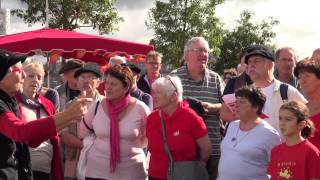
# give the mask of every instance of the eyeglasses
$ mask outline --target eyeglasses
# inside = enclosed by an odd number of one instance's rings
[[[87,77],[79,76],[78,79],[79,81],[83,81],[88,80],[88,81],[99,80],[99,78],[93,76]]]
[[[176,89],[174,90],[177,91],[177,88],[171,79],[171,77],[167,75],[166,78],[167,80],[171,82],[172,86]]]
[[[194,49],[190,49],[190,51],[194,51],[194,52],[199,53],[202,52],[200,53],[204,53],[208,54],[209,52],[210,51],[204,48],[192,48]]]

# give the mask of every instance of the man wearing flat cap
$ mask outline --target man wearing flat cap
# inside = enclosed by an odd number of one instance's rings
[[[283,88],[285,92],[283,92],[287,98],[286,100],[281,93],[280,86],[284,87],[281,82],[274,77],[275,56],[271,49],[267,47],[263,48],[252,51],[245,56],[245,62],[248,66],[247,67],[248,74],[253,82],[253,85],[261,89],[266,96],[266,102],[263,111],[264,119],[279,132],[278,118],[279,114],[279,110],[282,104],[286,101],[297,100],[306,103],[307,101],[301,93],[297,89],[290,85],[286,84],[287,88]]]
[[[65,108],[66,103],[78,96],[80,93],[77,86],[77,81],[75,77],[74,76],[75,72],[83,66],[84,62],[80,60],[76,59],[70,59],[66,61],[66,62],[59,71],[59,74],[62,74],[63,80],[64,83],[60,85],[55,88],[58,92],[59,94],[60,106],[60,110],[64,110]]]
[[[92,98],[93,102],[88,103],[87,106],[88,107],[93,103],[100,102],[103,98],[103,96],[99,94],[97,88],[99,84],[101,78],[103,74],[100,67],[97,63],[91,62],[86,63],[79,69],[74,73],[74,78],[77,79],[77,86],[80,91],[80,94],[88,98]],[[60,133],[61,138],[61,142],[65,144],[65,171],[64,169],[65,180],[71,180],[76,179],[76,168],[80,153],[80,149],[82,148],[82,143],[78,135],[79,123],[72,123]],[[68,106],[69,102],[67,105]]]
[[[26,121],[23,117],[15,96],[21,94],[23,90],[23,83],[26,75],[22,68],[22,64],[25,60],[27,56],[17,56],[7,51],[0,50],[0,180],[33,180],[32,166],[30,158],[29,146],[34,148],[39,146],[44,141],[57,136],[57,132],[67,126],[72,121],[77,120],[81,120],[86,112],[86,107],[81,105],[91,100],[84,98],[79,98],[76,102],[72,103],[66,111],[58,113],[54,113],[54,108],[51,103],[51,109],[46,112],[49,115],[43,118],[31,121]],[[62,180],[63,178],[61,169],[60,174],[57,173],[54,179],[57,180]],[[59,168],[59,164],[58,164],[53,168]],[[39,104],[41,103],[35,100],[35,103]]]

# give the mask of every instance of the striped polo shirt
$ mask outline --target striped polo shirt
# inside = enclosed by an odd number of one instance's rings
[[[204,79],[201,81],[195,81],[189,78],[188,69],[187,71],[187,66],[183,66],[171,72],[170,75],[174,76],[178,76],[181,80],[183,88],[183,97],[186,98],[190,97],[195,98],[201,101],[212,103],[220,103],[221,96],[224,88],[224,84],[222,79],[219,74],[213,71],[206,68],[205,73]],[[205,123],[207,127],[209,139],[211,140],[212,146],[212,156],[220,156],[220,147],[221,139],[220,130],[219,119],[216,115],[211,113],[207,113],[204,117]]]

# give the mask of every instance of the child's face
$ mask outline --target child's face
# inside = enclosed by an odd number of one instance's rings
[[[288,110],[284,109],[280,109],[279,114],[279,127],[281,132],[283,136],[288,137],[293,136],[299,134],[303,127],[304,126],[302,122],[297,123],[297,118],[295,115],[295,114]]]

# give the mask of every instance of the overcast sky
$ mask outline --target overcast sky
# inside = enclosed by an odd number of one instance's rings
[[[255,21],[258,22],[271,16],[280,21],[280,24],[273,29],[277,34],[277,35],[273,42],[279,46],[290,46],[295,48],[300,58],[310,56],[313,50],[320,47],[320,15],[319,10],[320,4],[320,0],[247,0],[226,0],[225,3],[217,7],[217,14],[225,25],[225,27],[231,29],[235,27],[235,20],[239,18],[240,12],[247,9],[255,12]],[[144,43],[148,43],[152,36],[154,31],[146,29],[145,22],[147,19],[148,10],[154,6],[155,0],[118,0],[117,7],[119,13],[125,20],[119,27],[119,31],[112,35],[108,35],[108,37]],[[39,24],[29,27],[16,17],[11,17],[11,25],[9,33],[14,33],[41,28],[42,26]],[[2,4],[2,7],[14,9],[15,8],[24,7],[18,0],[1,0]],[[88,28],[76,31],[94,34],[98,33]]]

